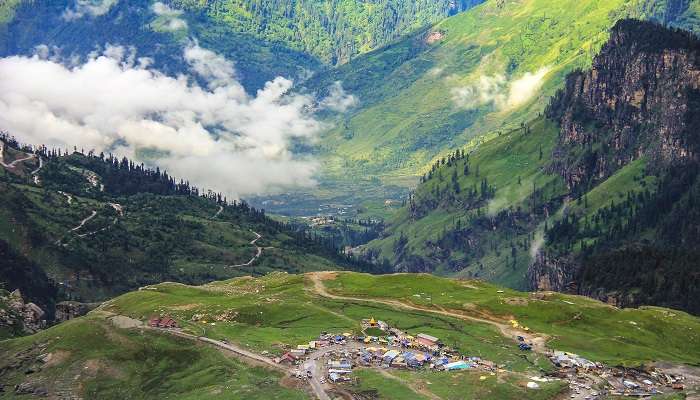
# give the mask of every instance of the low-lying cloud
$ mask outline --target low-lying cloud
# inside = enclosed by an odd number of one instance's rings
[[[336,81],[330,86],[327,97],[323,98],[319,103],[320,107],[323,108],[338,112],[345,112],[349,109],[356,106],[359,102],[356,96],[350,94],[345,91],[340,81]]]
[[[68,8],[63,12],[62,17],[64,20],[69,21],[77,20],[86,16],[95,17],[106,14],[111,8],[114,5],[119,1],[117,0],[76,0],[74,7]]]
[[[154,3],[152,6],[152,11],[159,17],[163,19],[163,22],[160,26],[160,28],[168,31],[176,31],[187,28],[187,22],[181,18],[183,11],[171,8],[170,6],[159,1]]]
[[[51,59],[17,56],[0,59],[0,126],[27,142],[72,149],[74,145],[85,150],[107,151],[137,159],[142,155],[152,158],[143,161],[167,169],[172,175],[188,179],[199,186],[219,190],[233,197],[268,192],[293,186],[313,186],[317,164],[313,159],[295,157],[290,150],[290,139],[314,140],[322,126],[309,112],[315,107],[313,97],[289,93],[293,81],[279,77],[269,82],[253,96],[247,94],[236,78],[233,63],[210,51],[191,44],[182,54],[194,73],[208,84],[202,86],[189,76],[170,77],[150,68],[148,59],[138,58],[127,48],[112,46],[80,65],[70,67]]]
[[[534,96],[542,86],[545,76],[550,69],[549,67],[544,67],[533,73],[529,72],[516,79],[509,80],[502,74],[498,74],[490,76],[480,76],[478,81],[470,85],[453,89],[452,94],[453,100],[459,107],[471,109],[486,105],[492,105],[499,110],[503,110],[515,108],[524,104]]]

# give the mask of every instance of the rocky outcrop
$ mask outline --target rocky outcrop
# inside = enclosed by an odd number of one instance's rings
[[[32,302],[26,303],[25,302],[20,291],[16,290],[4,296],[0,296],[0,304],[3,304],[0,308],[0,327],[4,327],[11,331],[20,331],[30,334],[46,327],[45,311]]]
[[[531,289],[575,292],[602,300],[618,306],[635,306],[641,304],[655,304],[695,311],[699,310],[697,300],[688,299],[698,285],[691,271],[696,262],[695,200],[697,191],[693,189],[700,166],[700,40],[688,32],[669,29],[654,23],[623,19],[612,30],[609,40],[594,59],[590,70],[573,72],[567,77],[565,86],[553,99],[546,112],[548,117],[560,123],[560,133],[548,172],[563,176],[572,197],[580,197],[632,161],[643,157],[647,160],[645,174],[656,176],[657,185],[649,189],[645,198],[631,197],[624,207],[618,208],[618,216],[596,215],[596,228],[587,232],[582,217],[566,225],[576,234],[553,230],[548,233],[544,253],[539,254],[528,268],[527,278]],[[624,200],[610,198],[617,206]]]
[[[594,59],[590,70],[574,72],[567,77],[565,88],[555,96],[547,111],[549,117],[558,121],[561,126],[559,142],[553,154],[552,171],[561,174],[571,189],[604,180],[620,167],[645,154],[656,164],[667,165],[698,158],[697,130],[699,117],[692,113],[700,98],[700,41],[690,33],[668,29],[654,23],[624,20],[614,26],[609,40]]]
[[[576,292],[576,283],[575,278],[578,268],[578,266],[576,262],[565,257],[549,257],[543,252],[539,252],[529,267],[527,273],[527,281],[529,286],[532,290],[541,291]]]
[[[55,322],[62,322],[82,316],[86,314],[90,311],[97,307],[101,303],[84,303],[73,301],[64,301],[56,304],[55,313]]]

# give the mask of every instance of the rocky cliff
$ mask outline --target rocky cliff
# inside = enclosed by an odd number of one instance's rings
[[[666,28],[654,23],[623,19],[612,29],[610,38],[594,61],[590,70],[574,72],[567,77],[565,88],[556,95],[547,111],[548,116],[561,124],[560,141],[553,155],[553,171],[561,174],[571,189],[576,190],[602,181],[617,169],[644,154],[648,155],[655,164],[667,165],[680,163],[697,158],[698,142],[696,131],[698,117],[694,112],[700,97],[700,42],[690,33]]]
[[[34,303],[25,301],[20,291],[16,290],[10,293],[0,294],[0,329],[9,333],[23,333],[30,334],[46,327],[45,312],[38,306]]]
[[[700,233],[700,204],[695,200],[700,193],[700,42],[690,33],[669,29],[654,23],[626,20],[618,23],[589,70],[572,72],[567,78],[565,87],[553,98],[546,115],[560,125],[558,142],[553,152],[549,172],[563,176],[572,197],[578,199],[580,207],[555,221],[547,233],[547,242],[528,269],[528,282],[533,290],[572,291],[623,306],[656,304],[700,312],[698,264],[697,238]],[[618,196],[608,195],[591,208],[586,205],[588,193],[620,169],[641,158],[645,167],[626,183],[631,186]],[[652,177],[653,185],[639,186],[646,177]],[[618,190],[608,185],[608,190]]]

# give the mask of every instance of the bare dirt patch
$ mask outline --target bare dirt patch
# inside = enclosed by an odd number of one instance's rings
[[[302,380],[294,378],[294,377],[287,375],[280,379],[279,384],[283,387],[291,389],[301,389],[305,387]]]
[[[441,40],[445,37],[444,36],[443,32],[437,31],[432,31],[427,35],[426,40],[425,38],[426,43],[431,44]]]
[[[171,306],[170,309],[175,310],[182,311],[186,311],[198,308],[199,307],[203,305],[198,303],[193,303],[191,304],[185,304],[181,305]]]
[[[523,306],[527,306],[528,304],[528,300],[524,298],[514,297],[510,298],[505,298],[504,300],[506,304],[512,305]]]
[[[58,350],[48,354],[45,365],[47,367],[51,367],[56,366],[61,364],[71,357],[71,353],[68,351],[62,350]]]
[[[142,321],[125,316],[121,315],[110,317],[109,320],[114,326],[118,328],[127,329],[139,327],[143,325]]]

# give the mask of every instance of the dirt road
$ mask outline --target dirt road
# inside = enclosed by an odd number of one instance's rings
[[[4,158],[4,151],[5,143],[2,141],[0,141],[0,165],[4,166],[6,168],[12,169],[16,168],[17,164],[32,159],[36,157],[36,155],[32,154],[28,154],[27,157],[15,160],[9,163],[5,163]],[[40,160],[40,164],[41,166],[41,162]]]
[[[336,272],[313,272],[305,275],[313,282],[313,291],[320,296],[338,300],[358,302],[366,302],[377,303],[391,306],[397,308],[430,313],[451,317],[472,322],[485,323],[494,326],[500,331],[502,335],[514,339],[518,336],[525,338],[525,341],[532,344],[533,351],[545,354],[549,351],[546,347],[547,336],[543,335],[536,335],[514,328],[510,324],[495,320],[478,317],[455,311],[450,311],[440,308],[429,308],[412,304],[397,300],[370,298],[360,298],[335,295],[328,292],[322,280],[330,280],[335,278]]]
[[[93,210],[90,216],[87,217],[80,222],[79,225],[78,225],[70,230],[70,232],[74,232],[82,228],[86,223],[97,215],[97,211]]]
[[[228,351],[245,360],[281,371],[287,374],[291,374],[296,368],[278,364],[269,358],[259,354],[255,353],[236,345],[200,336],[193,335],[176,330],[147,327],[149,329],[167,333],[176,336],[198,341],[203,342]],[[331,400],[320,381],[318,376],[321,376],[321,367],[316,365],[316,361],[324,354],[328,351],[334,350],[330,347],[325,351],[320,353],[308,361],[304,365],[305,370],[312,370],[312,379],[308,380],[314,393],[319,400]]]
[[[224,208],[223,206],[219,206],[218,210],[217,211],[211,218],[212,219],[216,219],[220,214],[223,210]]]
[[[257,237],[250,242],[251,245],[255,245],[256,248],[256,254],[247,262],[242,264],[230,265],[226,267],[228,268],[233,268],[240,267],[249,266],[254,262],[261,256],[263,248],[259,246],[256,245],[257,241],[262,238],[262,236],[256,232],[252,231],[256,236]]]

